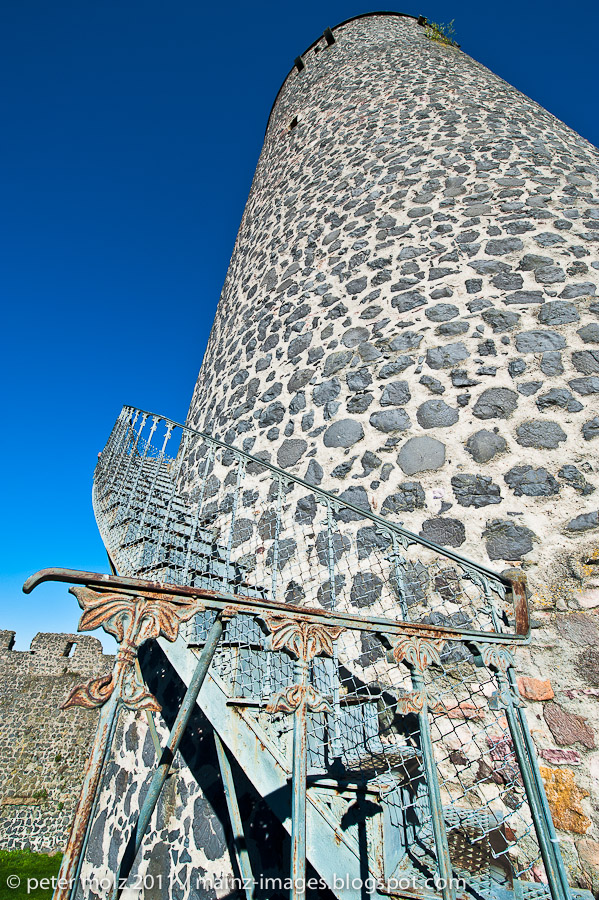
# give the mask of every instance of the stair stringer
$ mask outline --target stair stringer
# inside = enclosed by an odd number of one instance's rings
[[[259,794],[264,798],[287,832],[291,833],[290,804],[290,772],[283,757],[259,724],[238,707],[227,706],[228,695],[220,678],[215,674],[209,673],[204,682],[197,703]],[[342,830],[325,805],[308,788],[306,805],[307,859],[339,900],[362,900],[364,895],[361,887],[352,887],[352,880],[357,886],[364,877],[364,865],[357,842]],[[189,683],[197,662],[197,656],[180,636],[173,644],[159,638],[159,643],[174,669],[185,684]],[[368,896],[383,899],[383,895],[374,890]],[[370,883],[377,883],[377,876],[369,871]],[[280,877],[290,878],[290,869]]]

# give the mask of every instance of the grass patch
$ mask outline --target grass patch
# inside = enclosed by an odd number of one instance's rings
[[[28,850],[0,850],[0,900],[19,900],[26,897],[36,900],[50,900],[53,893],[52,887],[44,888],[34,886],[33,878],[39,883],[44,879],[50,879],[58,874],[63,854],[57,853],[52,856],[32,852]],[[11,876],[20,878],[20,885],[11,887],[7,884],[7,879]],[[31,887],[28,892],[27,885],[29,878]]]

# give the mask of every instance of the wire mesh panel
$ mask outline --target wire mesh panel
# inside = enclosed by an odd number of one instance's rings
[[[471,630],[509,633],[513,628],[509,583],[488,570],[408,532],[393,521],[395,510],[383,508],[380,516],[312,486],[256,458],[156,416],[125,408],[99,461],[95,478],[94,501],[99,527],[118,570],[154,580],[214,589],[219,588],[302,606],[360,613]]]

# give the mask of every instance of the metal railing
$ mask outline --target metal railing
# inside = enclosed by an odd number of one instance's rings
[[[530,639],[524,577],[518,570],[499,574],[407,531],[393,520],[394,508],[373,512],[364,493],[337,496],[249,454],[162,417],[125,406],[98,461],[94,482],[94,507],[100,531],[119,577],[48,570],[29,584],[52,578],[86,586],[74,590],[85,612],[79,628],[103,626],[124,641],[127,650],[117,656],[113,680],[83,687],[70,703],[105,707],[80,810],[61,874],[70,876],[85,866],[85,844],[96,804],[109,809],[119,802],[102,773],[119,707],[152,709],[152,699],[132,669],[132,649],[149,637],[165,636],[164,650],[189,688],[140,814],[119,846],[119,877],[128,873],[137,854],[189,714],[197,700],[214,727],[233,834],[242,829],[227,755],[230,751],[265,799],[279,797],[273,807],[291,834],[291,897],[300,899],[307,858],[335,892],[332,859],[342,859],[349,873],[373,878],[372,896],[467,897],[489,900],[543,896],[564,900],[571,895],[515,679],[513,647]],[[237,851],[240,872],[247,874],[250,859]],[[291,816],[279,806],[287,791]],[[337,896],[362,897],[345,889]]]
[[[163,417],[124,406],[97,465],[94,481],[94,508],[101,535],[118,572],[157,581],[210,588],[223,588],[312,608],[322,608],[459,628],[466,631],[516,635],[516,639],[527,638],[528,623],[515,617],[524,614],[525,607],[514,607],[511,580],[406,530],[397,523],[393,503],[383,504],[382,516],[371,510],[365,490],[350,490],[347,496],[336,496],[272,465],[260,455],[254,456]]]

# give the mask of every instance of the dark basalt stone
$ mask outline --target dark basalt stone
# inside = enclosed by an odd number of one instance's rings
[[[518,323],[521,317],[518,313],[507,311],[501,311],[494,308],[483,311],[482,316],[484,322],[492,328],[495,333],[500,333],[512,330]]]
[[[454,424],[458,421],[459,415],[457,409],[449,406],[441,399],[432,399],[421,404],[418,409],[416,415],[418,423],[424,428],[444,427],[448,427]]]
[[[353,579],[350,595],[352,605],[362,608],[370,606],[380,599],[382,593],[383,581],[376,574],[369,572],[363,572],[356,575]]]
[[[369,422],[376,429],[385,433],[392,433],[396,431],[403,431],[411,428],[411,421],[404,409],[398,408],[396,409],[388,409],[375,412],[370,415]]]
[[[445,463],[445,445],[440,441],[428,436],[422,436],[409,439],[402,447],[398,455],[397,461],[403,472],[407,475],[412,475],[424,471],[436,471]]]
[[[518,560],[533,549],[533,540],[537,539],[533,531],[510,520],[497,519],[489,521],[483,534],[486,544],[487,553],[490,560],[502,559],[507,561]]]
[[[484,391],[478,399],[472,410],[473,415],[480,419],[503,418],[507,418],[513,413],[517,406],[518,401],[516,392],[506,388],[491,388]]]
[[[558,423],[552,421],[542,420],[533,420],[521,424],[516,430],[516,440],[522,446],[543,449],[554,449],[558,447],[560,442],[566,441],[566,435]]]
[[[516,496],[520,496],[524,495],[537,497],[548,496],[558,493],[560,488],[558,483],[554,477],[550,475],[546,469],[542,468],[535,469],[529,465],[523,465],[514,467],[505,474],[504,479],[510,488],[512,488]]]
[[[443,346],[429,349],[426,354],[426,361],[429,366],[434,369],[446,368],[454,365],[469,357],[470,355],[463,342],[458,342]]]
[[[501,502],[500,488],[490,477],[474,474],[463,474],[451,477],[451,482],[454,493],[459,504],[466,507],[472,506],[476,508]]]
[[[381,406],[404,406],[411,398],[411,394],[409,388],[408,383],[404,381],[400,381],[387,384],[384,389],[381,396]]]
[[[569,521],[565,527],[568,532],[579,533],[593,529],[599,526],[599,511],[594,511],[580,515]]]
[[[574,366],[578,371],[588,375],[599,373],[599,350],[584,350],[572,352],[572,361]]]
[[[420,536],[426,539],[442,546],[457,547],[461,546],[465,540],[465,528],[463,523],[457,519],[440,517],[425,520],[422,525]]]
[[[306,451],[308,447],[307,442],[302,439],[285,439],[282,443],[277,452],[277,465],[281,468],[286,468],[291,466],[298,462],[301,457]]]
[[[477,463],[486,463],[499,453],[504,451],[507,446],[505,439],[499,435],[487,430],[483,429],[470,436],[466,444],[466,449]]]
[[[546,301],[539,310],[538,319],[541,324],[552,326],[561,325],[579,321],[579,315],[575,305],[566,301],[554,300],[552,301]]]
[[[420,508],[424,507],[425,499],[425,495],[421,485],[417,482],[403,482],[398,491],[388,496],[385,500],[382,505],[381,511],[384,516],[390,514],[395,515],[401,512],[413,512],[416,508]]]
[[[515,338],[516,348],[520,353],[537,353],[547,351],[553,351],[563,349],[566,345],[565,338],[561,335],[552,331],[533,330],[519,333]]]
[[[585,423],[582,428],[582,433],[585,440],[590,440],[599,437],[599,415]]]
[[[352,419],[343,419],[333,423],[324,433],[323,442],[326,447],[337,447],[348,448],[363,438],[364,434],[362,425],[358,422]]]

